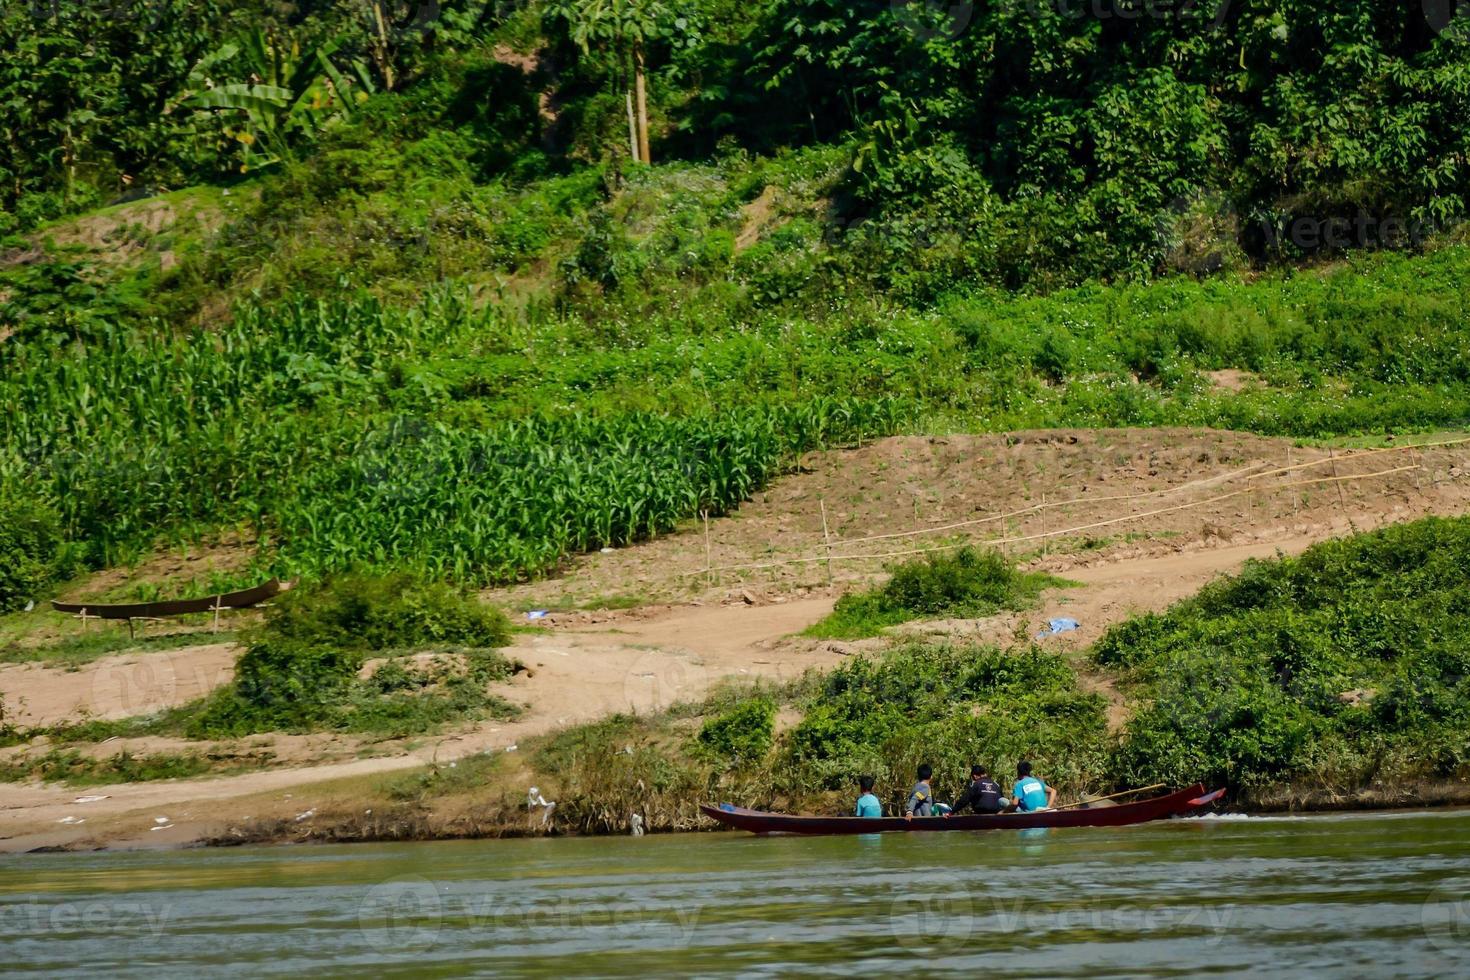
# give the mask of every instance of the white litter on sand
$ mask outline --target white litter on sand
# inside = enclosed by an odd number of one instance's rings
[[[294,818],[295,822],[301,822],[314,816],[317,811],[313,808],[299,814]]]
[[[83,804],[95,802],[111,798],[106,795],[88,795],[86,796],[78,797],[72,802],[79,804]]]
[[[163,816],[158,817],[154,818],[154,823],[159,825],[166,824],[170,823],[170,818]]]

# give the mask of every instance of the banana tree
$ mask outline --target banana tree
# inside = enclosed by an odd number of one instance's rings
[[[191,73],[188,87],[175,104],[226,119],[225,134],[240,143],[245,151],[241,171],[264,167],[289,155],[292,134],[314,135],[335,119],[354,114],[357,100],[373,93],[372,79],[361,64],[352,63],[353,75],[350,79],[330,60],[339,43],[334,41],[305,54],[295,39],[256,28],[235,44],[228,44],[202,59]],[[217,81],[210,76],[223,65],[237,64],[248,72],[248,81]]]

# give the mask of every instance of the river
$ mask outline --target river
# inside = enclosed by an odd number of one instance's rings
[[[1470,975],[1470,810],[1297,817],[1203,818],[1124,828],[802,839],[716,834],[9,856],[0,860],[0,970],[10,976],[384,975],[645,976],[836,974],[1083,976],[1313,972],[1357,976]]]

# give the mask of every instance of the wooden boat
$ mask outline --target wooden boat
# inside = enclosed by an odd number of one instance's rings
[[[157,618],[215,611],[217,609],[250,607],[265,601],[288,589],[290,585],[274,578],[266,582],[248,589],[201,598],[138,603],[112,604],[52,601],[51,605],[57,612],[72,613],[112,620]]]
[[[922,817],[906,820],[900,817],[872,818],[787,815],[740,808],[725,804],[718,806],[700,805],[705,815],[730,827],[759,834],[788,834],[821,835],[859,834],[894,831],[913,832],[1083,827],[1113,827],[1142,823],[1191,813],[1209,806],[1223,796],[1224,789],[1206,792],[1202,783],[1155,798],[1115,806],[1059,808],[1045,811]]]

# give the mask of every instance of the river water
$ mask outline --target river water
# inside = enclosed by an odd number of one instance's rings
[[[1128,828],[823,838],[761,838],[731,833],[607,839],[557,839],[15,856],[0,858],[0,973],[11,976],[358,975],[647,976],[839,974],[1082,976],[1313,972],[1338,976],[1470,976],[1470,810],[1429,813],[1192,819]]]

